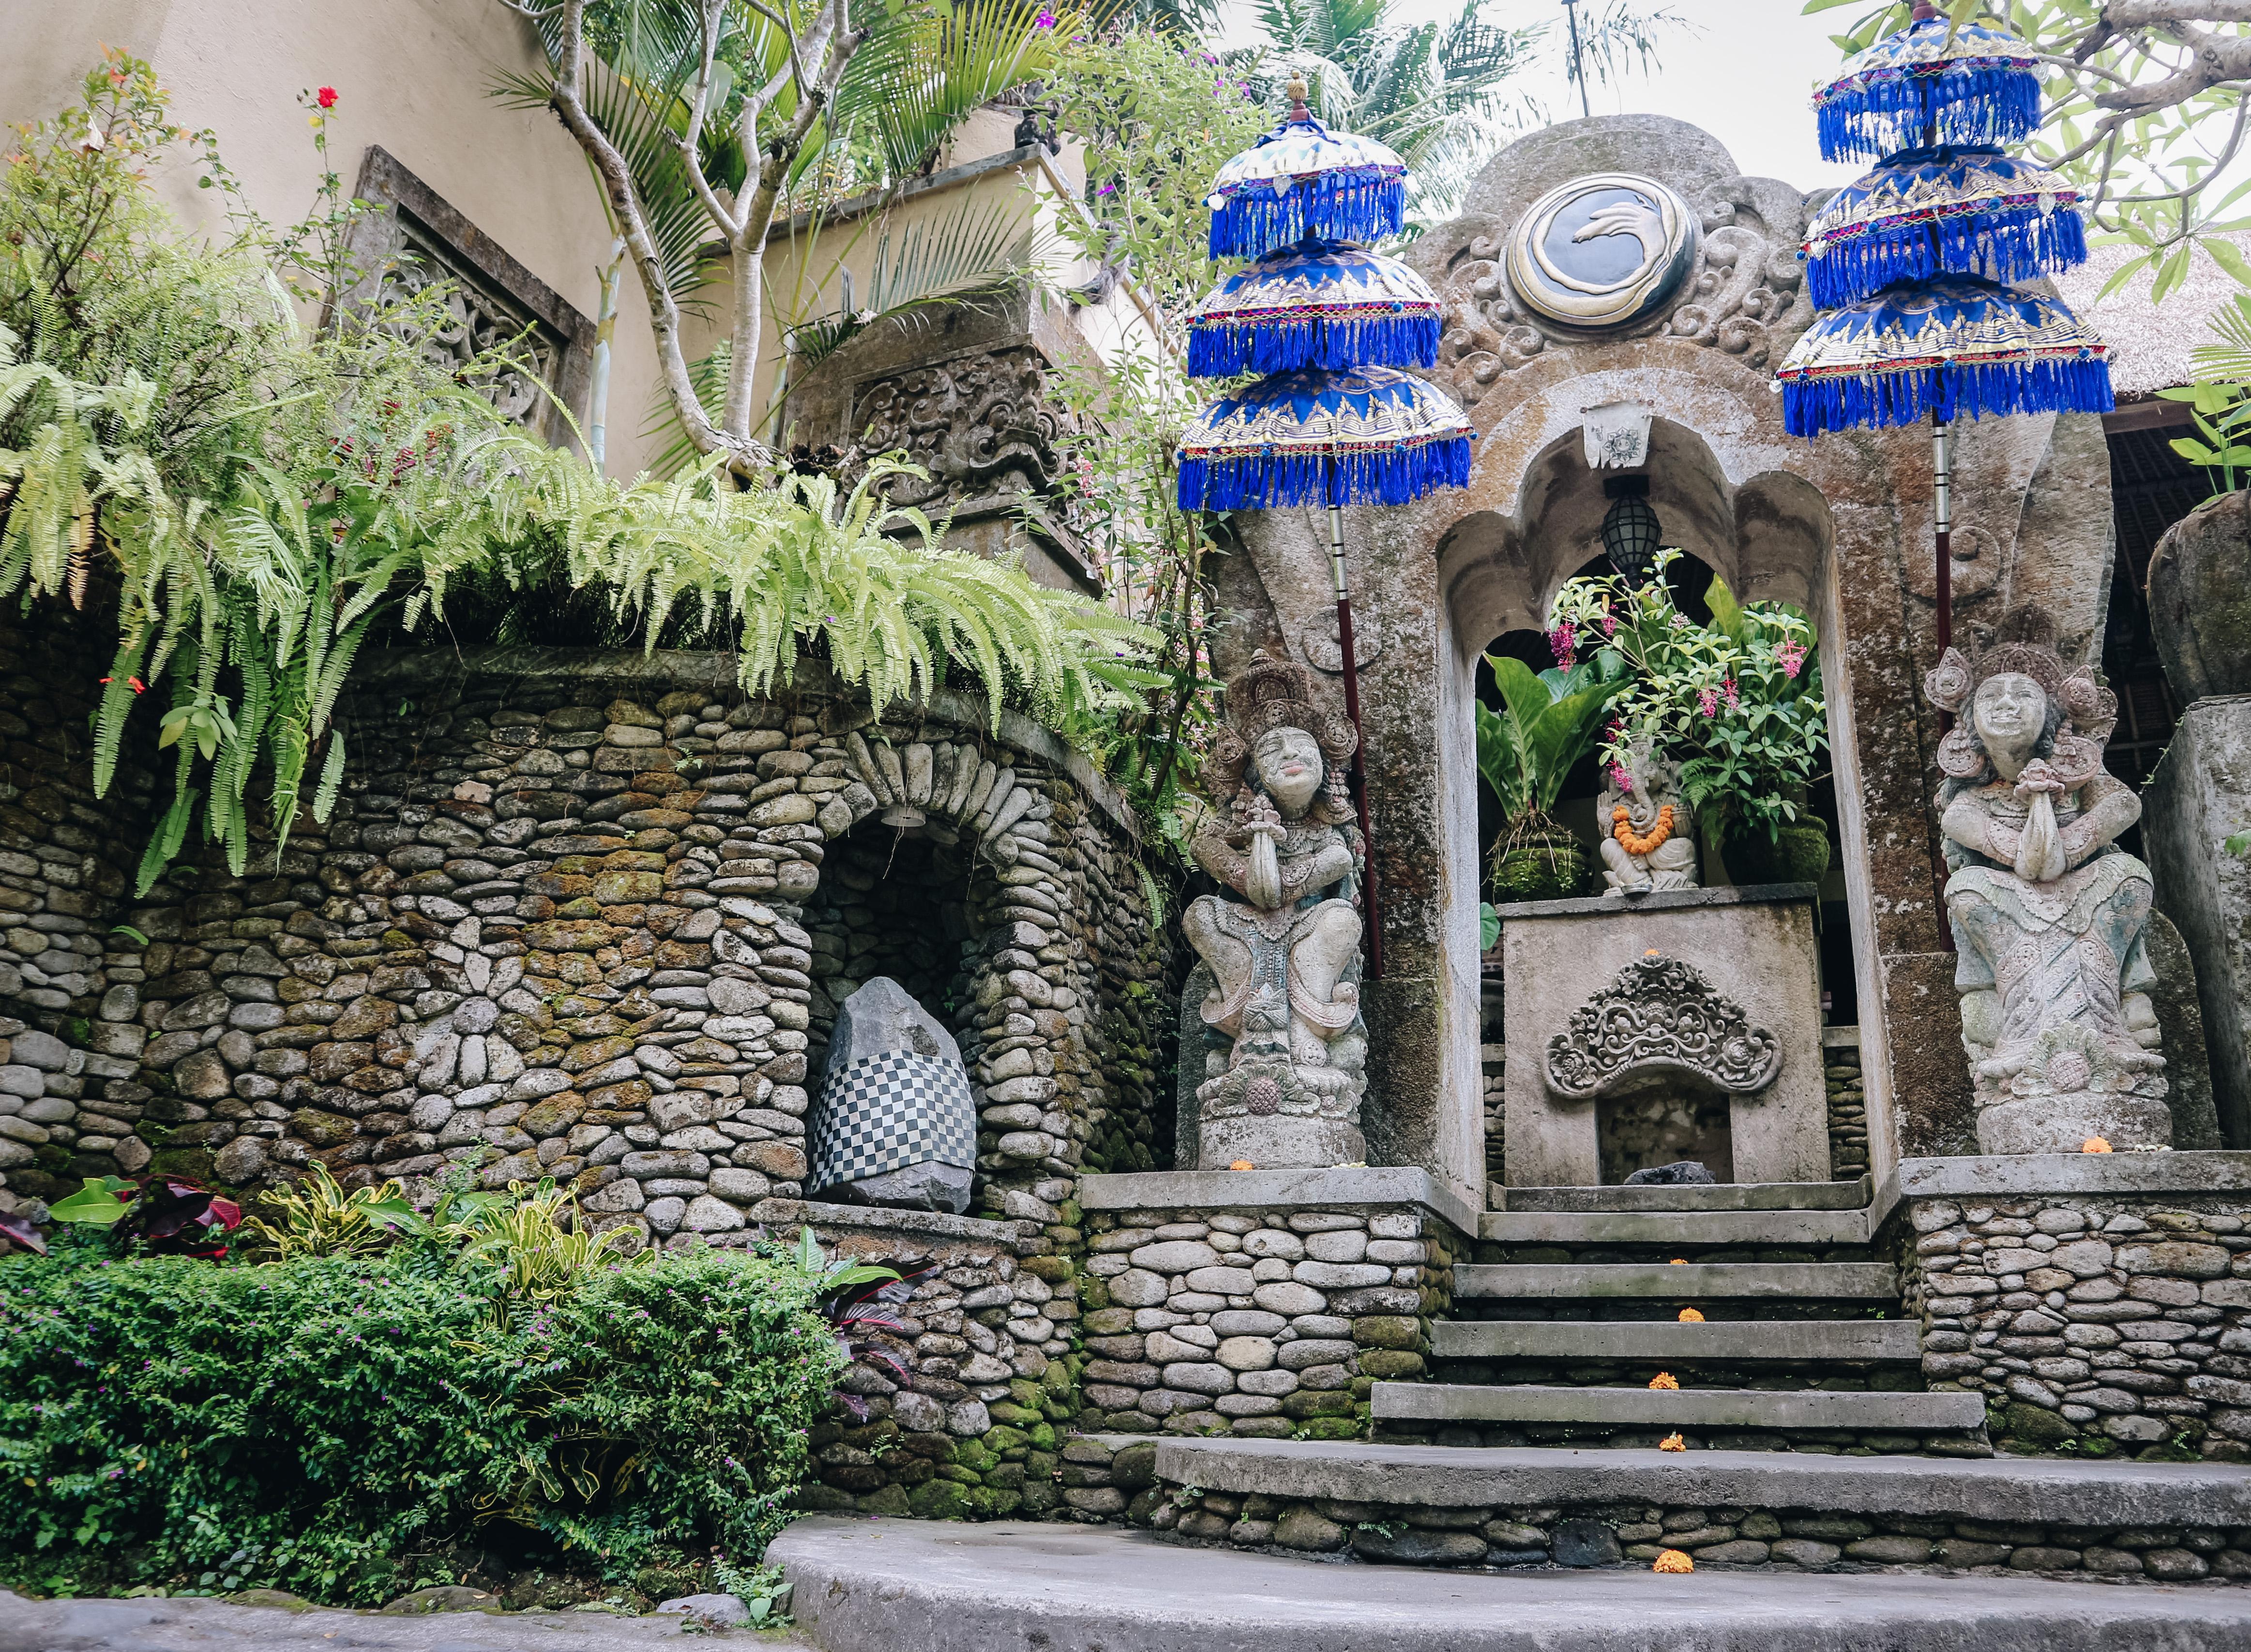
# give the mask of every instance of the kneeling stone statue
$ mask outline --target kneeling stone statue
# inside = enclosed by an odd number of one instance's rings
[[[969,1204],[975,1156],[976,1114],[968,1077],[957,1043],[946,1029],[894,980],[876,975],[854,992],[841,1008],[830,1044],[822,1089],[811,1112],[808,1196],[843,1203],[963,1213]]]
[[[1361,1163],[1367,1149],[1358,1124],[1368,1035],[1360,1013],[1361,920],[1357,899],[1362,850],[1343,783],[1343,767],[1357,745],[1351,725],[1317,708],[1304,670],[1261,654],[1227,689],[1228,721],[1207,770],[1217,808],[1190,844],[1197,864],[1240,899],[1206,894],[1183,913],[1183,930],[1216,978],[1200,1011],[1206,1024],[1233,1042],[1230,1050],[1212,1054],[1197,1094],[1200,1169],[1247,1163],[1263,1170]]]
[[[1925,680],[1929,699],[1962,719],[1941,743],[1936,761],[1947,778],[1936,798],[1950,874],[1943,893],[1959,955],[1956,980],[1977,1100],[1978,1147],[1987,1154],[2076,1153],[2097,1135],[2118,1148],[2170,1145],[2171,1125],[2144,934],[2154,898],[2151,870],[2114,841],[2139,818],[2139,799],[2102,767],[2103,748],[2116,718],[2116,699],[2083,669],[2071,671],[2053,647],[2054,625],[2039,608],[2026,607],[2005,616],[1996,644],[1974,660],[1950,648]]]

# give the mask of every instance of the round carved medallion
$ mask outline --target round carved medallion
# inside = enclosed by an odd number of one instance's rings
[[[1651,179],[1628,173],[1600,173],[1576,178],[1541,197],[1510,233],[1506,266],[1509,285],[1520,302],[1542,318],[1576,329],[1621,327],[1651,316],[1674,295],[1693,266],[1700,235],[1698,217],[1679,193]]]

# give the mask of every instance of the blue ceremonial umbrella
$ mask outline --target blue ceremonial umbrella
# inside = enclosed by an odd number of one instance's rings
[[[1929,5],[1918,3],[1909,27],[1885,37],[1855,56],[1814,96],[1823,159],[1877,158],[1919,144],[1989,146],[2023,140],[2039,125],[2040,91],[2037,54],[2030,44],[2010,33],[1972,23],[1953,27]]]
[[[2114,405],[2104,343],[2060,301],[1970,276],[1945,276],[1922,282],[1901,283],[1851,306],[1825,314],[1799,338],[1776,374],[1783,392],[1785,428],[1805,437],[1852,427],[1898,426],[1931,418],[1944,425],[1959,417],[2046,412],[2109,412]]]
[[[1335,242],[1309,242],[1264,257],[1225,281],[1188,318],[1188,371],[1195,377],[1229,378],[1248,371],[1275,373],[1299,369],[1435,365],[1441,329],[1442,308],[1428,285],[1403,262]]]
[[[1806,245],[1809,292],[1818,304],[1844,304],[1817,320],[1777,371],[1788,429],[1799,434],[1931,420],[1934,455],[1936,628],[1942,649],[1951,642],[1950,546],[1951,435],[1955,418],[2036,412],[2107,411],[2112,405],[2105,346],[2063,304],[2000,284],[2078,263],[2087,250],[2074,192],[2045,169],[1999,154],[1997,145],[2026,137],[2039,124],[2039,54],[2019,37],[1979,24],[1951,25],[1928,0],[1917,0],[1910,24],[1859,53],[1814,97],[1824,158],[1888,157],[1817,213]]]
[[[1897,282],[1949,274],[1983,276],[2003,282],[2034,278],[2084,262],[2088,250],[2076,189],[2051,170],[1995,150],[1940,148],[1903,151],[1839,191],[1811,219],[1804,247],[1809,295],[1821,308],[1853,303]]]
[[[1212,258],[1257,257],[1310,239],[1346,242],[1372,241],[1399,233],[1403,225],[1406,165],[1395,150],[1370,138],[1333,132],[1306,108],[1307,85],[1294,78],[1285,89],[1292,106],[1281,125],[1221,167],[1208,202],[1213,212],[1208,248]]]

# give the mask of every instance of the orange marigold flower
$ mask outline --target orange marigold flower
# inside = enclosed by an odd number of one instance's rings
[[[1680,1310],[1678,1316],[1680,1322],[1704,1322],[1705,1317],[1700,1311],[1691,1308],[1685,1308]]]
[[[1687,1449],[1683,1436],[1677,1432],[1669,1435],[1659,1443],[1659,1450],[1673,1452],[1684,1452]]]
[[[1647,1385],[1652,1391],[1678,1391],[1680,1385],[1677,1378],[1668,1372],[1659,1371]]]
[[[1229,1166],[1230,1170],[1242,1171],[1248,1171],[1255,1169],[1254,1163],[1247,1160],[1238,1160],[1231,1163]]]
[[[2105,1138],[2097,1135],[2089,1137],[2083,1142],[2081,1150],[2083,1154],[2109,1154],[2114,1151],[2112,1144]]]
[[[1668,1549],[1660,1553],[1651,1567],[1653,1572],[1677,1574],[1693,1573],[1694,1568],[1693,1559],[1685,1552],[1678,1550]]]

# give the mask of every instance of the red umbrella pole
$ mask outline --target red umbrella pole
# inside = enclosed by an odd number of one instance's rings
[[[1354,754],[1347,776],[1363,843],[1364,863],[1363,890],[1367,927],[1368,978],[1382,978],[1382,931],[1377,878],[1364,769],[1366,742],[1360,705],[1351,605],[1346,577],[1341,507],[1331,505],[1328,510],[1333,580],[1337,607],[1346,710],[1357,736]]]
[[[1942,654],[1951,643],[1952,614],[1950,583],[1951,425],[1934,414],[1932,422],[1936,530],[1936,559],[1935,578],[1937,640]]]

